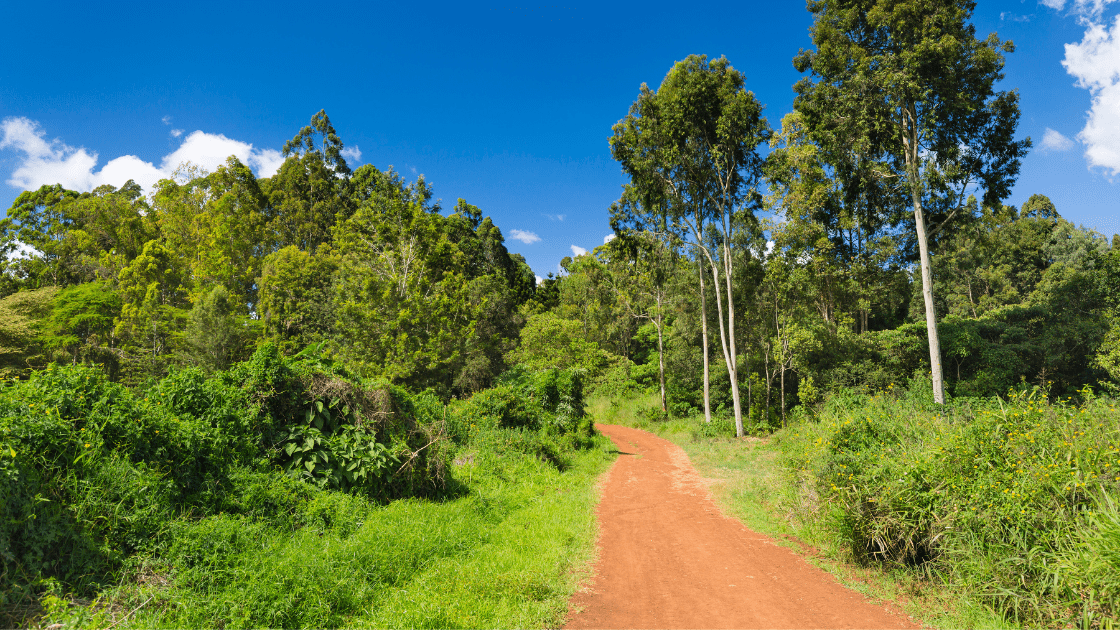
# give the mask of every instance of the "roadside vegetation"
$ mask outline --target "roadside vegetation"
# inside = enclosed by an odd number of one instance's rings
[[[500,386],[447,405],[430,393],[414,395],[392,386],[362,381],[312,354],[289,359],[265,345],[248,361],[207,377],[195,368],[181,369],[137,392],[108,381],[99,369],[55,365],[1,391],[0,398],[0,499],[5,509],[0,531],[4,625],[100,627],[123,622],[140,627],[540,626],[558,623],[593,548],[594,481],[611,459],[582,411],[581,378],[570,372],[509,373]]]

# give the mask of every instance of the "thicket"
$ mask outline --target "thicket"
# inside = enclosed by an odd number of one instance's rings
[[[175,369],[165,378],[135,391],[108,380],[100,369],[52,364],[24,381],[9,382],[0,392],[0,588],[7,626],[35,616],[41,603],[62,602],[59,596],[100,601],[84,612],[87,622],[115,612],[105,603],[114,586],[156,580],[170,587],[153,595],[165,602],[151,623],[201,625],[333,625],[359,614],[358,599],[368,603],[385,586],[399,583],[437,559],[485,540],[484,529],[502,521],[485,502],[444,510],[438,506],[467,496],[470,485],[452,473],[465,467],[457,456],[486,462],[479,476],[502,475],[506,468],[545,467],[559,473],[596,443],[584,410],[580,375],[558,371],[510,373],[504,385],[447,406],[431,392],[411,394],[395,386],[361,379],[334,364],[314,347],[291,358],[266,343],[247,361],[208,376],[196,368]],[[296,566],[329,538],[345,546],[363,583],[334,593],[326,603],[312,601],[351,578],[334,565]],[[279,584],[264,584],[278,571],[310,591],[302,594]],[[50,615],[78,615],[59,603]],[[260,554],[262,549],[285,549],[280,558]],[[405,497],[425,501],[394,508]],[[428,537],[446,528],[448,540]],[[224,599],[196,606],[221,592]]]
[[[795,497],[788,507],[803,524],[824,529],[848,548],[850,559],[904,568],[972,594],[1017,623],[1029,626],[1081,625],[1099,628],[1120,614],[1120,428],[1115,399],[1098,397],[1086,386],[1077,397],[1051,397],[1045,388],[1024,387],[1001,398],[956,398],[944,406],[934,404],[927,382],[919,380],[904,387],[892,384],[876,393],[841,391],[828,398],[817,415],[777,434]]]

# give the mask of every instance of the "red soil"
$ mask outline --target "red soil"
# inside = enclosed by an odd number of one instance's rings
[[[832,576],[809,564],[789,549],[721,514],[682,448],[641,430],[598,424],[598,429],[611,438],[621,454],[607,474],[598,511],[601,552],[591,587],[573,597],[566,628],[919,628],[911,619],[838,584]]]

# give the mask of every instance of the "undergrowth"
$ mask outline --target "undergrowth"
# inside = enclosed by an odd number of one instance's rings
[[[62,624],[67,627],[340,627],[349,625],[407,627],[542,626],[559,622],[593,546],[594,480],[611,459],[602,437],[595,434],[584,411],[580,376],[571,372],[509,373],[499,387],[447,405],[432,393],[415,393],[355,378],[316,355],[287,358],[266,346],[244,365],[208,376],[197,370],[182,370],[139,392],[108,382],[98,370],[56,366],[0,389],[0,622],[4,627]]]
[[[817,416],[777,435],[788,480],[799,496],[797,519],[824,527],[845,544],[853,560],[903,568],[978,598],[1010,621],[1030,626],[1110,626],[1120,611],[1120,525],[1118,470],[1120,466],[1120,420],[1114,400],[1097,398],[1089,388],[1081,390],[1081,400],[1052,400],[1039,388],[1014,392],[1002,399],[958,399],[943,407],[932,403],[927,382],[899,391],[893,387],[876,394],[843,393],[828,400]]]

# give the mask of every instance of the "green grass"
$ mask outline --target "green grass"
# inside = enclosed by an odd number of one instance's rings
[[[87,603],[48,596],[38,626],[61,623],[92,628],[123,620],[128,627],[404,627],[415,628],[544,627],[561,623],[568,601],[593,556],[595,535],[596,480],[613,459],[600,436],[592,448],[569,452],[565,470],[523,453],[466,447],[458,453],[453,476],[466,482],[461,497],[440,502],[408,498],[381,507],[351,495],[322,490],[298,509],[304,526],[294,531],[238,516],[221,515],[173,524],[174,543],[166,555],[137,562],[118,586]]]

